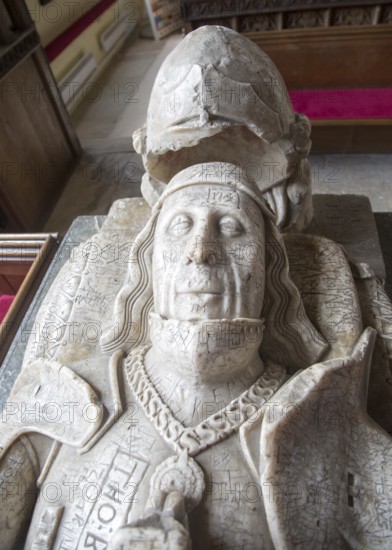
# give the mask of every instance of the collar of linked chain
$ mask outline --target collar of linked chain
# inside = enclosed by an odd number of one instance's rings
[[[189,456],[195,456],[209,447],[224,439],[234,432],[238,430],[243,423],[260,410],[286,380],[286,370],[282,367],[268,361],[265,370],[255,383],[239,396],[218,412],[210,416],[195,426],[185,427],[174,416],[169,407],[165,404],[148,376],[144,364],[144,357],[151,346],[143,346],[131,353],[124,362],[128,381],[141,407],[146,415],[166,442],[178,453],[186,450]]]

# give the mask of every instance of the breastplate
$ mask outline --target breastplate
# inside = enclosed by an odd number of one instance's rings
[[[51,548],[55,550],[76,550],[88,548],[103,550],[110,547],[111,537],[118,528],[140,518],[148,507],[149,485],[151,477],[159,463],[174,454],[135,402],[131,402],[126,411],[116,423],[90,451],[80,456],[75,449],[63,445],[42,486],[27,538],[25,548]],[[250,550],[272,548],[265,517],[260,484],[252,478],[248,467],[242,456],[238,434],[233,435],[199,454],[197,460],[205,475],[206,488],[201,503],[188,517],[193,549],[224,548]]]

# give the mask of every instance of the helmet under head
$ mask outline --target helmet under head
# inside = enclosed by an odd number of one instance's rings
[[[282,182],[286,182],[295,172],[301,159],[306,158],[310,145],[310,127],[306,117],[302,118],[295,114],[282,77],[270,58],[254,43],[244,36],[224,27],[216,26],[204,26],[187,35],[169,55],[161,66],[151,93],[146,126],[134,133],[134,148],[142,154],[147,175],[143,183],[144,189],[154,184],[153,179],[166,185],[177,172],[195,164],[209,162],[227,162],[237,164],[247,176],[253,178],[262,193]]]

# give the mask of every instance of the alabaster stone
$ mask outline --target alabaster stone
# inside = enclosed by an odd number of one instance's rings
[[[152,95],[146,130],[138,134],[147,170],[143,186],[152,208],[142,198],[115,202],[102,228],[74,252],[53,283],[37,315],[37,331],[29,340],[20,374],[4,407],[0,444],[0,548],[101,549],[304,549],[391,548],[391,437],[392,401],[389,378],[392,307],[370,267],[348,258],[342,246],[324,236],[280,230],[303,225],[311,213],[310,177],[306,184],[306,201],[295,203],[293,174],[306,164],[307,145],[298,157],[296,131],[305,124],[305,142],[309,139],[308,123],[293,113],[282,82],[270,60],[245,38],[220,27],[205,27],[189,35],[164,64]],[[252,96],[252,107],[206,101],[202,91],[207,81],[239,83],[247,94],[271,75],[280,84],[272,99],[263,88]],[[249,140],[249,151],[290,157],[284,178],[268,186],[243,166],[244,141]],[[165,96],[180,90],[188,111],[165,111]]]
[[[243,171],[246,177],[254,179],[275,214],[278,227],[293,230],[301,230],[311,221],[312,213],[310,168],[307,158],[310,148],[310,123],[306,116],[294,112],[284,81],[270,58],[247,38],[226,28],[206,26],[188,34],[162,64],[152,90],[145,126],[134,133],[134,148],[142,155],[146,172],[142,182],[142,194],[152,207],[164,187],[179,170],[201,162],[235,162]]]

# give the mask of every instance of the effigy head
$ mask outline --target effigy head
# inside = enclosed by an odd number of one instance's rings
[[[266,322],[261,352],[278,363],[288,365],[294,370],[310,365],[324,352],[326,344],[307,317],[298,290],[290,279],[288,261],[282,237],[276,226],[274,216],[257,185],[237,165],[226,163],[205,163],[186,168],[173,177],[154,206],[149,221],[136,239],[130,260],[127,280],[116,298],[114,317],[118,330],[113,337],[113,330],[100,341],[104,353],[112,353],[119,349],[128,352],[134,347],[149,341],[149,315],[154,312],[164,319],[195,322],[224,319],[262,319]]]
[[[253,182],[241,177],[239,167],[222,163],[212,163],[199,165],[185,169],[173,178],[167,188],[155,231],[153,261],[154,311],[165,318],[191,321],[207,319],[235,319],[239,318],[260,319],[263,301],[265,276],[265,239],[264,216],[273,217]]]
[[[224,27],[206,25],[187,35],[162,64],[151,93],[146,126],[134,133],[134,147],[142,156],[147,173],[142,184],[143,195],[152,206],[164,187],[179,170],[198,163],[209,162],[226,162],[238,164],[257,185],[276,214],[278,227],[295,225],[297,229],[309,221],[311,214],[309,169],[306,158],[310,149],[310,124],[306,117],[294,113],[283,79],[270,58],[246,37]]]

